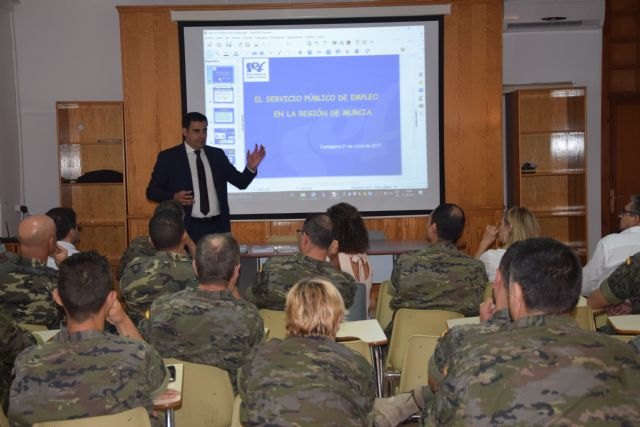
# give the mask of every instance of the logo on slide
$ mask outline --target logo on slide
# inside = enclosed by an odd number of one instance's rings
[[[244,80],[247,82],[269,82],[269,62],[268,58],[244,58]]]

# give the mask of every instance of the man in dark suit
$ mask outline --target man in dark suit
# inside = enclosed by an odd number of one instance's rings
[[[252,152],[247,151],[247,165],[243,172],[239,172],[229,161],[223,150],[206,145],[208,120],[205,115],[195,112],[185,114],[182,123],[184,142],[177,146],[161,151],[158,155],[146,193],[148,199],[158,202],[173,199],[178,200],[185,208],[185,227],[192,240],[196,243],[204,234],[230,232],[230,222],[227,192],[227,181],[239,189],[246,189],[256,175],[258,166],[267,153],[263,145],[255,146]]]

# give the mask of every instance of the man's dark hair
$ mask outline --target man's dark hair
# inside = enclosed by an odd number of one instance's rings
[[[154,211],[154,215],[158,214],[158,213],[166,211],[170,211],[175,213],[180,216],[184,219],[184,215],[185,215],[183,206],[180,202],[174,199],[170,199],[159,203],[156,207]]]
[[[450,203],[444,203],[435,208],[431,214],[431,223],[436,224],[438,237],[441,240],[454,243],[459,239],[464,229],[465,223],[465,216],[463,210],[458,205]]]
[[[187,129],[188,129],[191,123],[194,122],[206,122],[208,123],[207,117],[204,115],[198,112],[190,112],[186,114],[185,114],[182,120],[182,128]]]
[[[316,246],[323,249],[328,249],[333,241],[334,237],[333,224],[330,217],[326,214],[322,213],[315,213],[308,216],[305,220],[302,229],[309,237],[312,243]]]
[[[60,241],[64,239],[69,233],[73,229],[77,227],[76,213],[73,209],[66,207],[57,207],[49,210],[46,215],[53,219],[56,227],[56,239]]]
[[[519,246],[520,241],[517,241],[508,247],[506,251],[503,255],[500,261],[498,268],[503,279],[503,287],[508,288],[509,284],[509,280],[510,274],[511,264],[514,258],[518,256]]]
[[[369,235],[363,219],[357,209],[352,205],[343,202],[330,207],[327,212],[333,222],[335,239],[339,241],[339,248],[340,252],[353,254],[360,253],[365,253],[369,248]]]
[[[635,215],[640,215],[640,194],[635,194],[630,197],[631,204],[630,209]]]
[[[197,245],[195,260],[197,274],[200,283],[205,283],[228,282],[233,275],[235,267],[240,264],[240,255],[239,246],[236,240],[230,234],[210,234],[201,238]]]
[[[109,293],[112,289],[111,268],[106,258],[94,251],[87,251],[74,254],[63,261],[59,267],[58,292],[65,308],[71,318],[78,322],[83,322],[91,315],[97,313],[104,303]]]
[[[528,310],[536,310],[546,314],[562,314],[567,313],[575,307],[580,296],[582,276],[582,269],[577,255],[568,247],[559,241],[549,238],[531,238],[521,242],[510,265],[510,271],[509,284],[519,283],[522,289],[525,303]]]
[[[179,245],[185,230],[183,219],[180,215],[172,211],[166,210],[154,215],[149,222],[149,234],[152,242],[155,248],[160,251],[174,248]]]

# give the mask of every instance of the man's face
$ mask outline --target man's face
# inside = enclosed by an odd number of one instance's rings
[[[640,225],[640,215],[631,212],[632,203],[630,201],[624,208],[622,212],[621,212],[619,216],[620,220],[619,225],[621,231],[636,225]]]
[[[199,149],[203,148],[206,142],[207,136],[207,129],[208,123],[205,121],[200,122],[196,121],[192,121],[187,129],[183,128],[183,136],[185,141],[188,145],[194,149]]]

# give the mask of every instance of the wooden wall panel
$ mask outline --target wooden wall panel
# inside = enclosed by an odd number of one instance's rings
[[[125,110],[127,194],[129,225],[130,240],[145,231],[144,223],[153,211],[153,204],[146,200],[145,191],[157,152],[178,143],[181,137],[180,122],[181,111],[177,24],[170,21],[169,10],[287,9],[296,8],[417,5],[452,3],[452,14],[445,17],[444,88],[445,200],[461,205],[467,213],[467,225],[462,243],[468,252],[474,252],[486,224],[495,224],[503,209],[501,97],[502,89],[502,0],[452,0],[447,2],[432,0],[388,0],[383,1],[321,3],[203,6],[149,7],[128,6],[118,7],[120,17]],[[232,222],[232,232],[242,242],[264,242],[273,236],[292,235],[302,221],[278,221]],[[398,218],[371,218],[366,220],[368,228],[383,232],[387,239],[425,239],[427,217],[402,217]]]

